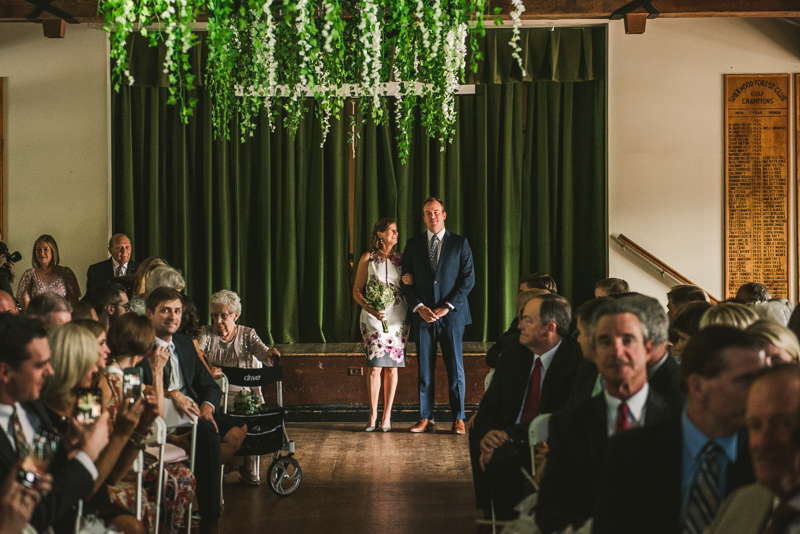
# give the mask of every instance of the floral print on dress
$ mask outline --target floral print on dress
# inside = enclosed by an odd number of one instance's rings
[[[360,329],[368,360],[376,366],[381,366],[380,360],[384,358],[390,367],[399,367],[405,365],[405,349],[411,324],[406,322],[407,307],[405,298],[400,287],[401,265],[402,255],[395,253],[386,259],[373,251],[370,255],[368,278],[390,287],[395,297],[394,303],[385,310],[387,321],[389,325],[389,333],[383,333],[383,328],[379,320],[365,311],[361,313]]]

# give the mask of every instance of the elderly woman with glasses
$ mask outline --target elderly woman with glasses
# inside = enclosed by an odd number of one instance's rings
[[[236,324],[241,312],[241,299],[234,291],[223,290],[211,295],[210,302],[210,313],[212,324],[202,327],[197,339],[199,349],[206,354],[208,363],[214,376],[218,376],[220,367],[258,368],[273,365],[273,357],[279,357],[280,353],[275,348],[271,348],[263,343],[254,329]],[[239,470],[242,481],[251,485],[259,485],[257,465],[258,456],[248,457],[247,465]],[[243,388],[231,385],[228,398],[229,408],[233,406],[233,397]],[[254,394],[261,396],[260,388],[252,388]]]

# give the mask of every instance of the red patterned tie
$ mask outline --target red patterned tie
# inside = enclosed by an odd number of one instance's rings
[[[539,415],[540,393],[542,367],[541,358],[536,358],[526,399],[520,421],[522,423],[527,423],[531,421]]]
[[[618,434],[630,428],[630,424],[628,420],[628,414],[629,410],[627,405],[624,401],[619,405],[615,429],[615,434]]]

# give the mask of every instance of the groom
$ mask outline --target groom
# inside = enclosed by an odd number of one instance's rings
[[[467,297],[474,284],[474,278],[472,254],[466,238],[449,232],[444,227],[446,213],[442,201],[434,197],[428,197],[423,204],[423,213],[428,232],[408,239],[403,255],[402,266],[403,274],[413,274],[413,285],[400,284],[412,314],[412,331],[417,348],[419,367],[420,421],[409,430],[415,433],[433,430],[435,425],[432,412],[435,400],[435,368],[438,342],[441,346],[443,358],[448,373],[449,401],[454,418],[453,433],[465,434],[464,418],[465,380],[462,350],[462,342],[464,327],[472,322]]]

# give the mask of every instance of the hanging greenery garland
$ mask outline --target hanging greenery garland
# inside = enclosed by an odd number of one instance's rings
[[[477,71],[481,55],[477,40],[485,35],[483,18],[487,0],[102,0],[101,6],[110,38],[113,88],[135,83],[129,71],[127,37],[137,29],[154,44],[164,43],[166,51],[163,68],[169,82],[170,103],[180,106],[182,120],[188,121],[198,100],[194,95],[196,80],[190,66],[190,50],[199,41],[193,29],[201,11],[208,15],[207,35],[208,57],[205,81],[212,103],[212,120],[216,137],[230,139],[232,123],[238,121],[242,142],[256,131],[259,123],[274,130],[278,104],[284,108],[284,125],[292,136],[307,110],[307,96],[313,97],[324,144],[332,117],[339,116],[347,97],[357,98],[363,117],[370,116],[379,123],[386,119],[386,98],[396,98],[395,113],[400,161],[406,161],[410,148],[412,127],[417,106],[428,135],[441,141],[442,149],[454,137],[455,97],[465,70],[468,46],[471,53],[470,69]],[[522,65],[519,43],[520,14],[524,11],[522,0],[513,0],[514,35],[511,42],[512,56]]]

